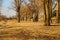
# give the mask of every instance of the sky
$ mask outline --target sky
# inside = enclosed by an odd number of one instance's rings
[[[10,17],[14,15],[15,15],[15,11],[9,8],[12,4],[12,0],[3,0],[2,9],[2,15],[4,15],[8,17]]]
[[[17,14],[16,13],[16,12],[8,7],[11,7],[13,3],[12,2],[14,1],[10,0],[3,0],[2,11],[2,15],[4,15],[8,17],[10,17]],[[25,0],[25,2],[29,3],[28,0]],[[54,1],[55,0],[53,0],[53,1]]]
[[[10,0],[3,0],[2,9],[2,15],[4,15],[8,17],[10,17],[16,15],[16,12],[12,9],[9,8],[11,7],[13,3],[12,2],[14,1]],[[28,0],[26,0],[24,1],[28,3]]]

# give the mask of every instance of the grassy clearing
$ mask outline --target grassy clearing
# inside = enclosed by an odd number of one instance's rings
[[[0,40],[60,40],[60,26],[41,26],[44,24],[43,21],[38,22],[26,21],[28,22],[24,21],[21,21],[19,24],[16,20],[12,21],[14,20],[8,20],[7,22],[3,21],[0,22]]]

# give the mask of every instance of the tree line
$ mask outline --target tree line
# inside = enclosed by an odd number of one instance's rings
[[[51,18],[55,16],[56,18],[57,16],[56,20],[57,18],[57,22],[59,22],[59,17],[58,13],[59,15],[58,11],[58,7],[54,6],[56,7],[52,8],[52,0],[28,0],[27,2],[24,0],[14,0],[14,2],[15,8],[14,6],[16,13],[17,17],[17,21],[20,22],[22,18],[23,21],[25,16],[27,22],[28,19],[32,20],[30,19],[33,19],[33,22],[38,22],[38,18],[39,12],[41,9],[44,13],[44,25],[46,26],[50,26],[52,19]],[[53,11],[54,8],[57,8],[57,10]],[[58,2],[58,1],[57,0],[57,2]],[[30,3],[27,3],[28,2]],[[2,3],[1,2],[1,4],[2,4]],[[23,5],[22,6],[22,4],[23,4]],[[58,5],[58,4],[57,3],[57,5]]]

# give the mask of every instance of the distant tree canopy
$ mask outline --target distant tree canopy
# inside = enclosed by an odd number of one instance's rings
[[[27,0],[29,1],[21,0],[14,0],[15,4],[14,2],[15,6],[15,7],[17,14],[18,17],[17,18],[20,22],[20,17],[23,16],[25,16],[27,20],[27,16],[31,17],[29,18],[33,17],[34,13],[36,18],[37,16],[37,21],[38,19],[38,15],[39,11],[43,10],[43,4],[42,6],[43,2],[44,1],[38,0]],[[36,20],[34,17],[33,20]]]

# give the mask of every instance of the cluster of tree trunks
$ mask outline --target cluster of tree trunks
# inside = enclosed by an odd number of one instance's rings
[[[52,11],[52,0],[45,0],[44,3],[44,9],[45,21],[44,21],[46,26],[50,26],[51,20],[52,17],[56,16],[56,19],[58,20],[56,20],[58,24],[60,21],[60,5],[59,7],[60,3],[60,0],[56,0],[57,3],[55,4],[57,4],[56,7],[53,7],[57,9],[53,12]]]
[[[38,22],[38,11],[39,13],[38,7],[36,3],[36,0],[34,0],[31,2],[32,8],[33,6],[32,12],[33,22]]]
[[[37,6],[35,2],[35,0],[33,2],[29,1],[31,2],[31,6],[34,8],[32,9],[28,7],[31,12],[32,12],[32,16],[33,22],[37,22],[38,20],[38,11]],[[19,23],[21,18],[20,12],[21,4],[24,0],[23,1],[21,0],[15,0],[15,4],[17,13],[17,19]],[[26,14],[26,22],[28,18],[27,16],[27,12]],[[34,13],[35,15],[33,18]],[[27,3],[25,2],[24,2],[25,4]]]
[[[44,20],[45,24],[43,25],[48,26],[50,26],[51,20],[52,15],[55,15],[53,14],[52,13],[52,0],[44,0],[44,9],[45,21]],[[33,7],[32,11],[30,7],[29,9],[32,13],[33,22],[38,22],[38,11],[39,11],[37,6],[33,0],[33,4],[31,1],[31,6]],[[20,16],[21,18],[20,13],[20,9],[21,5],[20,7],[21,3],[21,0],[19,1],[16,0],[15,3],[16,1],[16,6],[17,8],[16,9],[18,14],[17,17],[18,15],[17,19],[19,23],[20,21]],[[58,15],[60,15],[58,11],[60,10],[57,10],[56,13],[55,17],[56,15],[57,17],[57,22],[59,22],[60,18],[60,16]],[[27,20],[27,12],[26,14],[26,22]],[[59,3],[60,3],[60,2],[59,1]],[[59,5],[59,4],[58,3],[58,5]],[[56,6],[59,7],[57,9],[60,7]]]

